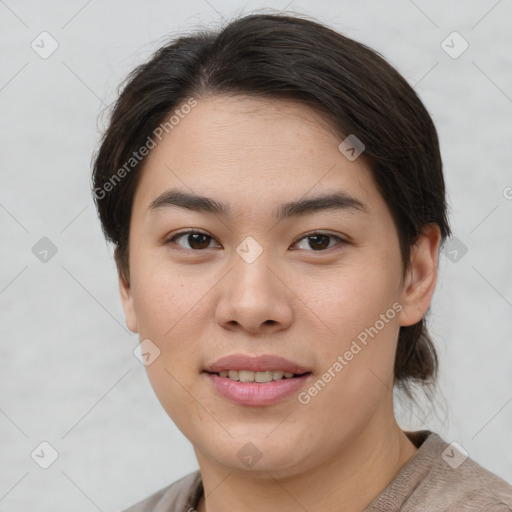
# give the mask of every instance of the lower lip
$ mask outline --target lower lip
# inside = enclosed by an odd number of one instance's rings
[[[256,406],[263,406],[273,404],[290,396],[297,392],[306,382],[311,375],[310,373],[298,377],[278,380],[264,383],[247,382],[235,381],[229,378],[220,376],[216,374],[205,373],[209,380],[215,387],[220,394],[239,405]]]

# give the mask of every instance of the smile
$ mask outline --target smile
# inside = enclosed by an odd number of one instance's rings
[[[282,371],[262,372],[255,372],[243,370],[230,370],[217,373],[213,373],[203,372],[208,382],[221,397],[225,398],[238,405],[251,406],[265,406],[277,403],[297,394],[301,388],[305,387],[311,376],[311,372],[300,374],[292,374],[287,378]],[[264,381],[256,381],[258,374],[262,374],[268,380]],[[226,374],[232,373],[237,375],[237,381]],[[245,378],[250,379],[244,381]],[[274,373],[276,377],[274,380]]]
[[[235,381],[264,383],[274,381],[293,378],[301,375],[290,372],[278,370],[255,371],[247,370],[225,370],[217,373],[216,374],[224,378],[228,378]]]

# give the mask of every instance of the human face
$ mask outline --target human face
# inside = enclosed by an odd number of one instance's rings
[[[133,201],[129,249],[130,283],[120,279],[121,295],[128,325],[143,340],[150,339],[161,353],[147,368],[149,380],[163,408],[198,451],[225,468],[290,475],[328,459],[372,423],[389,420],[395,349],[400,325],[415,323],[423,313],[418,305],[403,304],[402,267],[398,237],[389,209],[377,189],[363,156],[351,162],[338,148],[341,140],[315,110],[297,102],[246,97],[212,96],[200,98],[196,107],[177,124],[148,155]],[[238,383],[206,373],[205,369],[220,358],[235,354],[281,356],[310,372],[306,377],[268,384]],[[344,207],[315,208],[276,219],[283,204],[331,194],[350,196]],[[226,206],[224,215],[175,205],[164,195],[171,190],[208,198]],[[278,393],[277,398],[242,398],[257,386],[264,386],[266,393]],[[248,450],[261,459],[252,467],[243,456]],[[237,389],[231,398],[219,391],[228,385]],[[245,363],[233,363],[232,370],[244,369]],[[185,234],[198,229],[204,236]],[[285,386],[296,387],[279,396]]]

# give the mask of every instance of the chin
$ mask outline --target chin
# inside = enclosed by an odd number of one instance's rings
[[[261,436],[258,428],[258,435],[251,436],[245,428],[245,434],[236,435],[230,430],[233,434],[233,438],[226,439],[212,446],[204,446],[198,450],[208,454],[209,458],[213,460],[227,471],[249,474],[263,478],[286,478],[300,473],[315,463],[313,454],[315,450],[310,443],[308,454],[302,451],[303,444],[299,440],[302,436],[294,437],[287,435],[278,436],[276,431],[268,436],[272,429],[265,428],[265,435]],[[202,455],[195,449],[199,462]]]

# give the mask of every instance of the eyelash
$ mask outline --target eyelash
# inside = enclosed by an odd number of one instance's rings
[[[313,236],[318,235],[326,236],[332,238],[339,239],[339,246],[350,243],[336,235],[327,232],[319,231],[312,231],[314,232],[307,233],[297,240],[293,245],[303,240]],[[214,238],[206,233],[201,231],[195,230],[188,230],[190,231],[185,231],[175,234],[171,237],[164,240],[165,245],[169,244],[179,238],[186,235],[199,234],[204,235],[214,241]],[[182,249],[188,251],[198,252],[202,252],[208,249],[190,249],[177,245]],[[325,249],[317,250],[311,250],[307,252],[324,252],[327,250],[332,248],[332,246]]]

